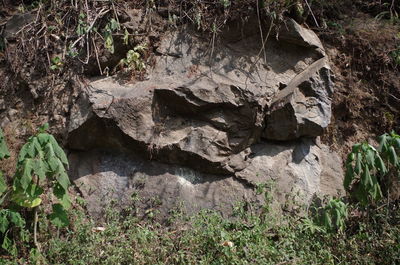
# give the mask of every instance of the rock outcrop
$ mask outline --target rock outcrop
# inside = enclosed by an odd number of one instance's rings
[[[277,39],[270,38],[265,47],[265,60],[261,57],[259,33],[250,31],[243,35],[232,25],[230,29],[223,33],[220,41],[212,45],[188,29],[166,33],[158,47],[155,66],[148,74],[147,80],[130,84],[122,84],[113,77],[93,81],[86,92],[81,94],[72,111],[69,132],[68,146],[71,151],[71,174],[89,202],[89,210],[94,214],[99,214],[108,200],[114,197],[122,206],[134,192],[147,199],[157,197],[166,213],[182,200],[189,213],[205,207],[217,209],[228,215],[231,205],[243,199],[263,203],[253,189],[257,184],[273,180],[277,183],[277,193],[278,197],[295,189],[304,192],[306,199],[316,193],[335,194],[341,190],[340,185],[342,173],[340,160],[316,139],[329,123],[331,113],[330,106],[333,89],[329,67],[320,41],[314,33],[290,20]]]

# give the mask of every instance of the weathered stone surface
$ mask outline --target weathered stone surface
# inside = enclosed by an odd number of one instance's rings
[[[230,175],[212,175],[184,167],[145,160],[136,156],[128,156],[123,154],[97,150],[82,153],[78,152],[71,154],[69,158],[73,169],[70,174],[88,203],[88,210],[93,216],[100,217],[108,204],[113,200],[120,206],[129,206],[133,203],[131,198],[133,194],[138,195],[141,201],[136,207],[143,209],[142,214],[149,208],[155,208],[161,212],[161,218],[167,216],[169,212],[179,207],[187,213],[193,213],[201,209],[216,209],[228,217],[232,212],[232,208],[238,201],[245,201],[253,203],[255,207],[263,203],[263,197],[256,194],[253,188],[258,184],[274,182],[274,197],[283,202],[287,194],[300,192],[305,200],[309,200],[315,194],[340,195],[343,191],[341,184],[343,175],[340,159],[324,146],[319,146],[309,139],[305,139],[297,143],[293,142],[284,144],[260,143],[251,147],[251,152],[248,156],[250,163],[245,169]]]
[[[160,218],[166,217],[170,211],[178,209],[190,214],[203,209],[216,209],[228,217],[232,212],[232,207],[236,202],[245,201],[254,202],[260,204],[263,198],[256,195],[252,188],[236,180],[231,176],[219,176],[204,174],[186,167],[182,167],[144,160],[140,158],[96,150],[89,152],[72,154],[69,158],[73,169],[70,174],[79,188],[87,202],[89,213],[96,217],[101,217],[106,206],[109,206],[112,200],[120,207],[133,205],[132,196],[140,197],[140,201],[137,205],[140,214],[144,214],[149,209],[156,209],[161,212]]]
[[[264,183],[271,180],[276,186],[276,194],[280,201],[284,201],[286,195],[293,192],[299,192],[303,195],[305,199],[310,199],[315,194],[323,194],[335,196],[339,195],[343,193],[343,188],[342,184],[343,173],[340,159],[337,154],[333,153],[325,146],[320,144],[316,144],[314,140],[305,138],[298,141],[294,141],[277,144],[264,142],[252,146],[249,157],[250,163],[244,170],[236,173],[236,177],[244,180],[255,185],[259,183]]]
[[[99,213],[105,202],[113,196],[123,204],[136,189],[129,182],[141,179],[139,194],[147,199],[155,195],[160,198],[166,212],[174,207],[181,200],[186,202],[189,213],[201,208],[214,208],[228,214],[231,205],[244,198],[260,202],[252,189],[255,185],[272,179],[277,182],[280,196],[294,189],[302,191],[308,199],[314,193],[333,194],[341,175],[340,160],[326,159],[331,155],[327,148],[314,144],[312,140],[303,140],[302,136],[317,137],[329,123],[332,86],[329,70],[321,44],[314,33],[301,27],[293,21],[289,21],[287,29],[283,29],[278,40],[271,38],[267,43],[266,55],[267,61],[259,57],[261,40],[257,31],[249,31],[242,35],[232,27],[213,46],[190,30],[171,32],[162,39],[158,48],[154,68],[150,70],[146,80],[130,84],[122,84],[113,77],[92,81],[86,93],[82,93],[72,109],[69,130],[68,146],[72,151],[72,170],[76,183],[91,187],[81,189],[86,198],[90,199],[89,207],[93,213]],[[271,143],[262,141],[261,136],[275,140],[294,140],[287,143]],[[110,187],[116,192],[111,196],[107,191]]]
[[[272,101],[268,115],[266,117],[266,128],[263,134],[264,138],[275,140],[292,140],[303,136],[314,137],[321,135],[324,129],[329,125],[331,116],[331,101],[333,93],[333,87],[330,70],[324,57],[311,65],[304,71],[298,75],[282,90],[277,93]]]

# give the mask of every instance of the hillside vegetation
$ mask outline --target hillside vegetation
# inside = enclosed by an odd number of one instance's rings
[[[18,118],[18,127],[3,119],[0,124],[0,264],[400,264],[400,119],[400,0],[349,1],[295,0],[235,1],[225,0],[205,1],[169,0],[127,1],[123,0],[21,1],[3,0],[0,4],[0,92],[0,112]],[[160,206],[154,198],[153,207],[139,215],[140,196],[132,195],[130,207],[120,212],[112,200],[101,219],[94,219],[88,214],[87,204],[67,176],[69,163],[63,146],[67,133],[66,125],[72,98],[90,79],[114,75],[122,80],[139,81],[147,80],[146,72],[154,65],[157,44],[164,31],[188,26],[209,39],[212,48],[218,42],[220,33],[233,21],[244,21],[255,14],[261,31],[260,57],[265,56],[264,42],[273,37],[288,17],[315,31],[322,41],[332,65],[336,90],[332,104],[333,118],[320,140],[342,155],[345,172],[343,187],[347,194],[342,198],[316,198],[311,205],[304,205],[300,194],[289,194],[285,205],[277,207],[272,196],[276,188],[272,182],[258,184],[256,191],[266,202],[260,207],[247,202],[237,201],[232,210],[234,216],[227,217],[216,211],[206,211],[190,216],[180,207],[170,212],[167,220],[159,218]]]

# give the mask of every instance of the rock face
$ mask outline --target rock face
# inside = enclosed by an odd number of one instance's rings
[[[232,204],[243,199],[263,203],[253,190],[256,185],[272,179],[277,183],[277,193],[278,197],[294,189],[301,190],[308,199],[315,193],[336,194],[340,187],[342,173],[340,159],[315,139],[330,122],[330,105],[333,89],[330,72],[321,43],[313,32],[301,27],[291,20],[278,39],[269,39],[265,51],[266,62],[259,57],[261,43],[258,32],[248,31],[246,35],[235,29],[234,23],[222,36],[222,40],[212,46],[189,29],[168,33],[162,39],[157,51],[156,64],[145,81],[128,84],[122,84],[112,77],[93,81],[87,91],[81,95],[72,110],[69,132],[68,146],[71,151],[71,174],[89,202],[89,209],[94,215],[100,214],[106,202],[113,198],[124,205],[132,194],[139,194],[144,198],[158,198],[165,214],[183,200],[187,211],[193,212],[203,208],[217,209],[228,215]],[[269,142],[276,140],[287,142]]]

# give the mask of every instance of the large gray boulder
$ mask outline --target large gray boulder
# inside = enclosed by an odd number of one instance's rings
[[[244,198],[261,203],[254,191],[256,185],[272,180],[277,181],[281,194],[300,189],[308,199],[315,193],[334,194],[342,174],[340,159],[325,159],[331,153],[325,146],[301,138],[318,136],[329,123],[332,86],[329,69],[321,43],[313,32],[298,25],[293,21],[288,21],[288,27],[284,29],[278,39],[271,38],[267,43],[265,52],[267,61],[260,57],[260,42],[258,31],[248,31],[242,34],[233,25],[221,35],[222,39],[210,46],[208,40],[203,39],[190,29],[170,32],[163,37],[158,47],[154,67],[149,71],[146,81],[124,83],[113,77],[93,81],[79,97],[72,109],[69,127],[68,147],[71,151],[71,173],[89,202],[89,209],[95,214],[101,210],[108,198],[115,198],[123,204],[128,201],[130,194],[138,192],[145,198],[159,197],[166,212],[176,206],[177,202],[184,201],[189,212],[204,208],[218,209],[229,215],[229,206]],[[291,140],[291,143],[272,143],[261,140],[262,136],[272,140]],[[139,191],[129,183],[138,178],[142,181]],[[116,193],[112,197],[108,191],[109,187]]]
[[[263,136],[268,139],[275,140],[289,140],[296,139],[303,136],[314,137],[321,135],[324,129],[329,125],[331,116],[331,102],[333,91],[330,69],[324,57],[315,62],[299,75],[292,79],[286,87],[277,93],[272,101],[270,109],[266,117],[266,127]]]

